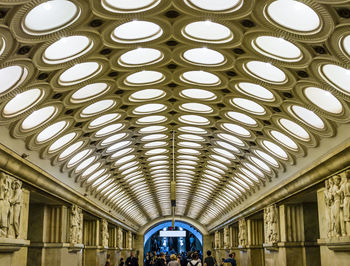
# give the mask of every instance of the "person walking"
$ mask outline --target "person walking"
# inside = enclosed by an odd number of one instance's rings
[[[235,258],[235,254],[234,252],[229,254],[229,258],[225,259],[224,262],[227,263],[231,263],[232,266],[237,266],[237,264]]]
[[[187,266],[202,266],[201,262],[199,258],[198,253],[193,253],[192,258],[193,259],[189,262],[188,262]]]
[[[215,258],[211,256],[211,252],[209,249],[207,252],[207,256],[204,261],[204,266],[216,266],[217,264],[216,260]]]
[[[179,261],[178,263],[177,256],[174,254],[173,253],[170,257],[170,263],[169,261],[168,266],[180,266]]]

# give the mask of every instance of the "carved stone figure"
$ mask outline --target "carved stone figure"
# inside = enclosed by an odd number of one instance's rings
[[[102,219],[101,222],[101,232],[102,246],[103,246],[107,247],[108,245],[108,240],[109,236],[108,229],[108,222],[104,219]]]
[[[350,170],[347,170],[345,173],[346,181],[343,188],[344,190],[344,198],[343,209],[344,215],[345,229],[348,235],[350,235]]]
[[[277,243],[279,240],[279,236],[278,217],[278,210],[276,206],[272,205],[267,207],[264,210],[264,220],[265,226],[264,225],[265,234],[265,242],[268,243]]]
[[[22,183],[19,181],[0,171],[0,237],[13,238],[18,238],[20,233],[20,220],[22,204],[22,188],[21,190]]]
[[[215,248],[220,248],[219,244],[220,245],[219,231],[216,231],[214,236],[215,238]]]
[[[78,244],[82,243],[82,231],[83,223],[82,212],[81,208],[77,207],[76,205],[72,205],[70,219],[70,243],[74,244]]]
[[[239,220],[239,233],[238,231],[239,245],[241,247],[246,247],[247,243],[247,225],[245,220],[244,218]]]
[[[341,230],[340,223],[341,223],[340,219],[341,191],[341,187],[340,189],[341,179],[340,177],[341,176],[337,175],[333,177],[334,183],[332,189],[332,194],[333,202],[331,210],[332,216],[332,222],[333,236],[339,237],[341,234]]]
[[[123,247],[123,232],[121,228],[119,226],[118,231],[118,246],[121,250]]]
[[[129,249],[132,249],[133,247],[133,237],[132,232],[129,231],[128,234],[128,245]]]
[[[333,201],[332,196],[332,192],[333,180],[331,179],[325,181],[324,199],[325,201],[325,211],[327,223],[327,233],[328,237],[331,237],[332,235],[332,212],[331,210]]]
[[[12,237],[18,238],[19,234],[20,224],[20,219],[22,204],[22,191],[21,186],[22,186],[21,182],[17,180],[13,180],[11,184],[12,191],[12,195],[10,199],[10,203],[11,207],[10,212],[10,225],[12,226],[13,230],[9,230],[9,236]]]
[[[229,227],[227,226],[225,227],[224,228],[224,248],[229,248],[230,244],[229,242],[230,242]]]

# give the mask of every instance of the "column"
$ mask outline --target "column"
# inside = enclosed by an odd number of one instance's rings
[[[84,266],[104,266],[107,257],[108,241],[109,236],[108,233],[108,224],[106,220],[102,219],[103,220],[97,219],[84,219],[84,243],[85,247],[84,252]]]
[[[265,265],[282,265],[280,266],[289,265],[320,265],[319,248],[316,241],[317,239],[318,224],[316,203],[301,203],[299,204],[287,204],[281,205],[278,209],[274,206],[271,206],[267,209],[265,209],[265,246]]]
[[[82,210],[74,205],[70,208],[60,205],[31,204],[30,208],[29,223],[29,238],[31,242],[28,253],[28,266],[55,265],[69,266],[82,265],[82,251],[83,247],[82,240]]]
[[[111,259],[111,265],[119,265],[120,255],[120,250],[118,247],[118,228],[114,226],[113,226],[108,229],[109,231],[108,248],[108,252],[106,252],[110,255]]]
[[[0,172],[0,265],[22,265],[26,263],[27,259],[27,248],[30,242],[27,239],[28,214],[29,204],[29,191],[23,188],[22,187],[22,182],[11,176],[3,172]]]
[[[230,253],[235,253],[235,258],[237,262],[240,261],[240,251],[238,247],[239,245],[239,237],[238,239],[239,232],[238,227],[238,223],[235,223],[229,227],[230,233]]]
[[[317,242],[320,244],[321,264],[322,266],[331,265],[345,265],[349,264],[350,258],[350,179],[350,169],[337,174],[325,181],[324,187],[318,190],[317,195],[319,222],[319,229],[320,237]]]
[[[254,265],[255,266],[264,265],[263,239],[263,219],[246,219],[242,218],[239,222],[239,241],[240,257],[240,261],[242,266]]]

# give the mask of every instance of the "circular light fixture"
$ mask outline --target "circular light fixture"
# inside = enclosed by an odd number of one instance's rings
[[[128,67],[132,67],[144,65],[148,65],[156,63],[162,60],[164,56],[163,55],[159,50],[152,48],[136,48],[136,49],[128,51],[121,55],[118,61],[120,65]]]
[[[234,144],[239,146],[244,147],[245,145],[242,140],[241,140],[235,136],[229,134],[223,133],[218,133],[218,135],[217,135],[219,138]]]
[[[188,126],[183,126],[178,128],[179,130],[180,131],[188,133],[197,134],[207,134],[207,131],[204,129],[196,127]]]
[[[223,129],[232,133],[245,137],[247,137],[251,136],[250,132],[248,130],[241,126],[235,124],[229,123],[223,123],[221,126]]]
[[[321,23],[320,19],[316,12],[311,8],[307,5],[301,2],[292,0],[278,0],[271,3],[267,8],[267,14],[274,22],[283,27],[291,30],[300,32],[305,33],[315,31],[320,29]]]
[[[148,70],[144,70],[129,75],[129,76],[126,77],[125,82],[128,85],[141,86],[147,84],[153,84],[158,83],[164,80],[165,78],[163,74],[161,72]]]
[[[104,93],[110,88],[107,83],[101,82],[97,83],[93,83],[85,86],[79,89],[73,93],[70,99],[72,103],[76,104],[88,101],[93,99],[103,94]]]
[[[288,154],[279,146],[272,142],[267,140],[263,140],[262,143],[264,145],[262,145],[265,149],[273,154],[278,157],[282,159],[287,160],[288,158]]]
[[[184,103],[179,106],[179,107],[181,110],[189,112],[202,113],[209,113],[213,112],[213,109],[209,106],[204,104],[198,103]]]
[[[332,86],[338,90],[348,95],[350,95],[350,69],[346,69],[337,65],[331,64],[326,64],[321,67],[321,69],[320,73],[325,80]]]
[[[279,163],[274,158],[268,154],[264,152],[259,150],[255,150],[256,155],[257,155],[261,158],[267,162],[271,165],[275,167],[279,167]]]
[[[88,128],[92,129],[93,128],[99,127],[103,125],[107,124],[116,120],[120,118],[122,116],[118,113],[109,113],[111,114],[106,114],[99,117],[93,120],[89,123]]]
[[[235,85],[236,89],[245,94],[252,97],[256,98],[260,100],[267,101],[271,102],[275,100],[275,98],[273,94],[267,89],[264,87],[260,85],[248,82],[239,82],[239,83]]]
[[[269,36],[260,36],[252,41],[252,46],[255,50],[261,54],[269,57],[275,59],[280,60],[286,62],[297,62],[301,60],[303,56],[302,52],[297,46],[290,42],[284,39],[279,37]]]
[[[124,127],[124,124],[120,123],[116,123],[107,126],[97,131],[95,134],[96,137],[100,137],[105,136],[112,133],[116,132],[120,130]]]
[[[185,0],[186,3],[190,6],[197,9],[214,12],[232,12],[240,8],[243,4],[243,0],[217,0],[213,1],[209,0]]]
[[[69,86],[77,84],[87,80],[95,76],[102,71],[102,67],[99,63],[95,62],[83,62],[85,63],[81,63],[77,64],[66,70],[59,76],[58,83],[63,86]]]
[[[133,93],[129,96],[129,100],[135,102],[139,102],[152,100],[156,100],[164,97],[166,94],[163,90],[157,89],[145,89],[143,90],[139,90]]]
[[[257,124],[256,120],[245,114],[239,112],[229,111],[226,114],[227,117],[233,120],[240,122],[244,124],[246,124],[250,126],[257,126]]]
[[[314,104],[325,111],[331,113],[335,114],[339,114],[343,111],[343,107],[341,103],[331,92],[315,87],[308,87],[304,89],[304,93],[307,98]]]
[[[200,125],[207,125],[211,122],[208,119],[202,116],[194,115],[182,115],[178,118],[179,120],[179,121],[187,124]]]
[[[192,71],[188,71],[183,73],[180,78],[183,81],[187,83],[193,84],[197,84],[206,86],[210,86],[219,85],[221,82],[218,76],[209,72],[200,70],[194,70]]]
[[[182,31],[182,34],[188,39],[198,42],[220,43],[224,43],[228,42],[232,40],[234,36],[229,28],[221,24],[209,21],[196,21],[198,22],[193,22],[185,26]]]
[[[45,63],[50,64],[59,64],[64,63],[79,57],[85,54],[93,48],[93,42],[88,37],[80,35],[76,35],[74,36],[64,37],[47,47],[44,52],[42,58]]]
[[[105,139],[101,142],[101,146],[105,146],[117,141],[118,141],[126,137],[128,135],[125,133],[119,133],[114,135],[113,135]]]
[[[58,160],[63,160],[76,151],[81,148],[84,143],[83,141],[79,141],[71,145],[67,148],[60,154],[58,158],[60,159]]]
[[[348,36],[343,37],[341,41],[342,47],[341,47],[344,52],[347,56],[350,56],[350,35],[346,35]]]
[[[107,100],[102,100],[95,103],[89,105],[82,110],[80,114],[81,117],[86,117],[93,116],[97,114],[105,111],[112,108],[112,107],[116,105],[116,103],[115,101],[110,99],[105,99]]]
[[[296,123],[288,119],[282,118],[278,120],[278,121],[282,128],[294,136],[304,141],[306,141],[310,140],[310,136],[308,132],[302,127]]]
[[[102,7],[107,10],[114,13],[131,13],[142,12],[153,8],[158,5],[161,1],[159,0],[117,0],[119,1],[111,0],[102,0],[101,3]]]
[[[3,111],[3,116],[6,117],[12,117],[20,114],[26,111],[32,107],[36,104],[42,99],[45,94],[44,94],[43,90],[42,90],[38,88],[34,88],[23,92],[18,94],[14,97],[4,106]]]
[[[22,84],[27,77],[28,76],[28,72],[27,68],[21,66],[13,65],[15,66],[11,66],[0,69],[0,78],[1,82],[0,87],[0,95],[8,92],[9,91],[14,89]]]
[[[167,119],[167,117],[160,115],[154,115],[150,116],[147,116],[137,119],[136,123],[139,124],[155,124],[165,122]]]
[[[214,93],[207,90],[192,88],[194,89],[185,89],[180,92],[180,96],[185,97],[183,98],[199,99],[197,100],[208,101],[215,100],[217,97]]]
[[[75,132],[71,132],[63,136],[58,139],[53,143],[50,146],[48,150],[51,153],[56,151],[63,147],[65,145],[72,141],[77,135],[77,133]]]
[[[168,128],[164,126],[149,126],[147,127],[141,128],[139,131],[139,133],[144,134],[154,133],[166,131]]]
[[[56,32],[73,24],[79,17],[81,12],[79,8],[75,4],[70,1],[62,0],[52,0],[44,2],[38,5],[28,12],[24,19],[22,24],[23,30],[27,33],[31,35],[45,35],[51,33]]]
[[[280,132],[275,130],[271,130],[270,133],[274,139],[280,143],[281,144],[289,148],[290,149],[295,151],[298,150],[298,146],[291,138]]]
[[[163,104],[155,103],[149,103],[151,104],[146,104],[136,107],[133,111],[134,114],[141,115],[155,113],[161,112],[167,109],[167,106]]]
[[[147,21],[141,21],[135,20],[122,24],[115,28],[111,35],[112,40],[119,43],[138,43],[151,41],[157,39],[164,33],[160,26],[155,23]]]
[[[38,134],[36,138],[36,141],[39,143],[45,142],[57,136],[61,133],[67,128],[68,122],[63,120],[55,123],[47,127]]]
[[[259,115],[264,115],[266,112],[264,108],[259,104],[253,101],[243,98],[233,98],[232,100],[231,98],[231,103],[235,106],[241,109],[254,114]]]
[[[24,130],[31,130],[44,124],[51,120],[55,115],[57,112],[57,108],[54,106],[47,106],[33,112],[22,121],[21,128]]]
[[[204,47],[202,48],[196,48],[190,49],[184,52],[183,54],[183,58],[190,63],[194,64],[201,65],[215,66],[223,64],[225,62],[225,58],[221,53],[211,49]]]
[[[290,108],[290,112],[294,115],[299,119],[308,125],[314,128],[319,129],[324,129],[325,127],[325,125],[322,119],[312,111],[300,106],[296,105],[292,105]]]
[[[254,77],[260,79],[264,81],[278,84],[282,84],[288,81],[285,73],[281,70],[273,65],[269,63],[260,61],[251,61],[247,63],[246,62],[245,67],[247,72]]]

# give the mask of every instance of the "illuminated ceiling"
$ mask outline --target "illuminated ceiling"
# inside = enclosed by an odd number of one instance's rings
[[[190,217],[207,226],[255,193],[262,186],[268,186],[271,179],[280,178],[287,165],[296,165],[307,156],[310,148],[318,148],[321,138],[335,138],[339,125],[349,121],[350,77],[350,36],[348,14],[343,8],[348,1],[334,0],[270,0],[266,1],[220,0],[54,0],[50,1],[0,0],[2,5],[0,24],[0,98],[0,123],[8,128],[12,138],[25,140],[27,149],[37,151],[44,162],[48,158],[54,166],[71,176],[78,183],[130,221],[141,226],[158,217],[171,215],[170,182],[174,175],[177,186],[175,215]]]

